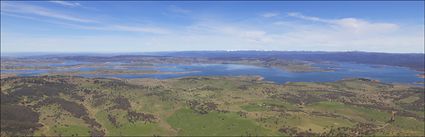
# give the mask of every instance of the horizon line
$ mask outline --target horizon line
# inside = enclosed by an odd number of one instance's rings
[[[363,53],[373,53],[394,54],[425,54],[425,52],[386,52],[366,51],[351,50],[349,51],[320,51],[314,50],[316,51],[302,50],[183,50],[179,51],[152,51],[132,52],[124,52],[120,51],[116,52],[92,52],[88,51],[72,52],[65,52],[49,51],[31,52],[27,51],[19,52],[0,52],[1,53],[0,57],[15,56],[40,56],[45,55],[66,54],[115,54],[119,55],[132,54],[155,53],[168,52],[168,53],[179,52],[247,52],[251,51],[264,52],[312,52],[333,53],[348,53],[352,52]],[[17,55],[19,54],[34,54],[32,55]],[[3,55],[5,54],[10,54],[8,55]]]

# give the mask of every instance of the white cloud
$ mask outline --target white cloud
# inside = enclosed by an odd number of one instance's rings
[[[214,35],[218,35],[234,39],[242,42],[243,40],[243,43],[247,42],[251,44],[254,43],[258,43],[256,44],[270,42],[271,40],[268,36],[268,35],[267,31],[259,29],[254,27],[241,24],[237,24],[218,22],[199,22],[192,26],[187,30],[186,31],[191,34],[204,35],[208,35],[212,34]]]
[[[7,12],[19,14],[31,15],[35,15],[64,20],[77,22],[86,23],[93,23],[98,21],[96,21],[91,19],[79,17],[60,13],[56,11],[52,11],[48,9],[42,7],[31,5],[29,5],[18,3],[2,2],[1,9],[2,12]]]
[[[138,32],[158,34],[166,34],[170,32],[169,30],[162,28],[158,27],[146,26],[134,26],[119,24],[110,23],[106,23],[95,20],[83,18],[78,17],[64,14],[41,7],[32,5],[21,4],[15,3],[2,3],[1,14],[3,15],[39,21],[67,26],[79,29],[90,30],[116,31],[131,32]],[[32,16],[35,15],[48,17],[54,19],[60,19],[58,20],[52,20],[42,19]],[[74,22],[85,23],[91,23],[91,25],[86,24],[84,25],[78,24],[74,24]],[[62,22],[64,21],[73,21],[71,22]]]
[[[68,1],[56,0],[54,1],[49,1],[52,3],[58,4],[63,6],[70,7],[79,7],[82,5],[80,3],[76,2]]]
[[[277,21],[272,23],[275,25],[286,25],[291,24],[289,22],[283,21]]]
[[[288,49],[295,50],[315,50],[338,51],[348,51],[353,50],[364,51],[387,52],[423,52],[424,39],[423,36],[414,34],[400,32],[400,34],[394,33],[382,35],[383,34],[375,35],[353,35],[344,31],[339,31],[327,29],[319,28],[315,28],[313,27],[309,29],[303,29],[282,34],[274,36],[275,41],[271,44],[273,48],[278,49],[284,47]]]
[[[317,17],[310,16],[306,16],[300,13],[293,12],[289,12],[291,13],[288,13],[288,16],[294,17],[305,20],[324,23],[332,25],[337,28],[344,29],[351,32],[358,33],[378,33],[392,31],[396,30],[400,27],[396,24],[390,23],[382,23],[378,22],[378,23],[373,22],[369,22],[365,20],[355,18],[351,18],[331,19],[325,19]]]
[[[2,12],[1,14],[7,16],[15,17],[39,21],[44,22],[61,25],[69,27],[76,29],[89,30],[108,31],[113,31],[132,32],[140,32],[144,33],[161,34],[167,34],[171,33],[171,31],[167,29],[159,27],[145,26],[133,26],[118,24],[102,24],[98,23],[93,25],[80,25],[71,23],[61,22],[62,21],[45,20],[28,16],[24,16],[16,14]]]
[[[116,31],[133,32],[141,32],[145,33],[162,34],[167,34],[171,32],[169,30],[157,27],[150,27],[136,26],[120,25],[116,25],[98,26],[74,26],[81,29],[91,30],[95,30],[112,31]]]
[[[260,42],[265,42],[269,40],[266,35],[266,32],[262,31],[242,31],[244,32],[239,32],[242,38],[244,38],[255,41]]]
[[[323,19],[317,17],[305,16],[303,14],[296,12],[290,12],[289,11],[288,16],[295,17],[306,20],[315,21],[320,22],[331,23],[331,21]]]
[[[106,31],[85,36],[60,36],[36,37],[32,34],[27,34],[16,36],[10,34],[4,35],[2,29],[2,50],[9,51],[29,50],[40,51],[56,50],[83,51],[120,51],[124,52],[143,51],[174,50],[285,50],[309,50],[332,51],[346,51],[350,50],[384,52],[414,52],[424,53],[424,25],[412,26],[383,22],[377,22],[356,18],[327,19],[319,17],[307,16],[300,13],[288,13],[288,16],[304,20],[303,22],[295,21],[291,18],[282,18],[278,21],[270,21],[269,17],[277,17],[279,13],[272,13],[262,16],[257,15],[256,22],[236,22],[208,16],[208,20],[200,20],[193,22],[191,26],[178,26],[172,23],[173,27],[138,24],[121,24],[112,22],[93,20],[65,14],[41,7],[14,4],[2,4],[2,15],[31,19],[42,21],[47,18],[36,18],[41,15],[55,20],[45,22],[60,24],[70,28],[91,31]],[[130,32],[139,34],[162,34],[160,35],[121,35],[113,32]],[[188,13],[193,11],[178,8],[173,12],[182,13]],[[56,47],[61,44],[61,48]]]
[[[156,27],[145,27],[135,26],[119,25],[115,25],[110,27],[112,31],[113,30],[123,31],[134,32],[146,32],[151,33],[164,34],[169,33],[169,31],[165,29]]]
[[[350,51],[354,50],[359,51],[390,52],[407,52],[422,53],[424,50],[424,30],[423,26],[418,26],[401,25],[392,23],[378,22],[378,23],[356,18],[326,19],[316,17],[306,16],[299,13],[291,13],[290,16],[306,20],[320,23],[310,23],[296,22],[288,19],[280,21],[271,22],[267,21],[260,24],[252,24],[244,22],[225,22],[217,20],[216,21],[202,22],[198,23],[192,27],[191,34],[204,35],[216,35],[220,38],[229,43],[235,43],[237,45],[223,46],[222,49],[252,49],[275,50],[305,50],[328,51]]]
[[[268,12],[263,14],[260,16],[267,18],[276,17],[274,16],[279,16],[279,13],[277,12]]]
[[[414,33],[398,31],[394,33],[364,36],[365,35],[358,35],[354,36],[348,32],[324,28],[323,25],[312,26],[308,27],[292,26],[294,30],[289,32],[281,33],[272,33],[268,30],[257,27],[245,25],[225,23],[221,24],[207,24],[205,23],[201,30],[185,30],[165,35],[133,35],[124,36],[117,34],[108,33],[86,36],[52,36],[48,37],[34,36],[30,34],[25,34],[18,36],[12,34],[2,35],[2,44],[4,51],[18,51],[24,49],[30,51],[47,51],[51,50],[64,51],[85,51],[108,52],[126,52],[149,51],[157,51],[166,50],[170,51],[185,50],[302,50],[325,51],[350,51],[354,50],[361,51],[388,52],[406,52],[423,53],[424,49],[424,38],[421,32],[424,28],[411,28],[414,30],[419,30]],[[56,47],[61,44],[61,48]]]
[[[372,23],[364,20],[353,18],[342,18],[344,19],[333,20],[332,23],[337,25],[338,26],[353,32],[360,33],[367,32],[365,33],[384,32],[393,31],[398,29],[399,27],[398,25],[390,23]]]

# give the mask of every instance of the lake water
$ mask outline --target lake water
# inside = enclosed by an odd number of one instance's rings
[[[389,83],[401,83],[414,84],[425,80],[416,76],[419,72],[407,68],[388,66],[377,66],[362,64],[333,62],[332,64],[316,64],[315,66],[323,68],[331,68],[335,71],[325,72],[290,72],[274,68],[269,68],[245,65],[231,64],[193,64],[189,65],[175,64],[159,64],[149,67],[132,67],[126,68],[118,67],[116,66],[125,63],[110,63],[100,68],[105,69],[119,69],[142,70],[157,70],[165,72],[186,72],[188,73],[168,74],[146,74],[142,75],[126,74],[102,75],[85,74],[80,76],[89,77],[106,77],[129,78],[151,78],[162,79],[175,78],[189,76],[262,76],[265,80],[277,83],[294,82],[330,82],[348,78],[366,78],[378,80]],[[18,73],[19,76],[30,76],[48,73],[50,70],[2,70],[2,73]],[[99,69],[98,67],[77,67],[79,68],[74,68],[59,70],[62,71],[89,71]],[[50,64],[50,66],[58,66],[77,65],[78,63],[72,62],[69,64],[65,63],[59,64]]]

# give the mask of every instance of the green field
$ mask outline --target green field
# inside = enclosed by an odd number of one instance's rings
[[[351,136],[359,135],[396,136],[404,135],[424,136],[424,95],[423,88],[404,85],[393,85],[361,79],[351,79],[325,83],[314,83],[302,82],[298,83],[276,84],[260,80],[256,77],[190,77],[164,80],[146,79],[134,79],[130,80],[114,79],[103,79],[61,76],[42,76],[38,77],[13,77],[1,79],[1,114],[1,136],[28,135],[43,136],[97,136],[101,135],[112,136],[171,136],[175,135],[200,136],[206,135],[219,136]],[[395,114],[394,121],[390,121],[393,113]]]
[[[202,136],[208,135],[219,136],[223,136],[227,135],[232,136],[236,136],[240,135],[247,136],[257,136],[274,135],[278,135],[278,133],[274,133],[258,125],[253,121],[249,119],[242,118],[235,113],[231,113],[221,114],[217,112],[207,113],[209,114],[201,115],[197,114],[189,109],[182,109],[177,111],[171,116],[166,121],[174,128],[178,129],[179,135]]]

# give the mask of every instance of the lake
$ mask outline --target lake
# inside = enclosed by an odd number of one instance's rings
[[[178,64],[155,64],[149,67],[143,66],[126,67],[124,68],[118,66],[127,63],[117,62],[112,62],[100,67],[86,66],[75,68],[56,70],[57,71],[90,71],[98,69],[118,69],[141,70],[158,70],[164,72],[188,72],[186,73],[164,74],[143,74],[138,75],[132,74],[110,74],[106,75],[98,74],[84,74],[79,76],[88,77],[105,77],[130,78],[151,78],[162,79],[175,78],[189,76],[262,76],[265,80],[277,83],[294,82],[330,82],[348,78],[367,78],[389,83],[398,83],[413,84],[424,81],[424,79],[415,76],[421,72],[402,67],[386,66],[381,66],[361,64],[340,62],[335,62],[323,64],[315,64],[314,66],[326,69],[331,68],[335,71],[323,72],[290,72],[275,68],[270,68],[246,65],[232,64],[192,64],[188,65]],[[41,74],[45,74],[53,70],[2,70],[2,73],[16,73],[20,76],[32,76]],[[79,65],[75,62],[70,62],[72,63],[49,64],[49,66],[64,66]],[[88,63],[80,63],[84,65]]]

